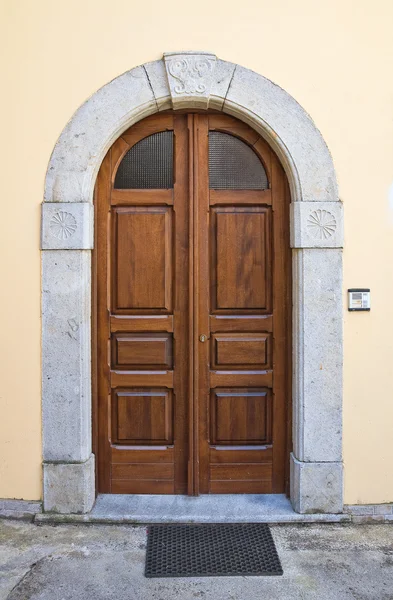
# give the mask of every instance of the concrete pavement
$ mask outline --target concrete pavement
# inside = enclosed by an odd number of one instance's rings
[[[144,573],[146,527],[127,525],[37,525],[20,521],[2,520],[0,524],[0,600],[173,600],[252,600],[256,599],[281,600],[393,600],[393,524],[356,525],[352,524],[275,525],[271,527],[284,570],[283,577],[238,577],[146,579]]]

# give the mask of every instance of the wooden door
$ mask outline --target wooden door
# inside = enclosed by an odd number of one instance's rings
[[[220,114],[184,114],[166,113],[147,118],[124,133],[109,151],[101,167],[96,184],[95,304],[96,334],[93,344],[96,368],[96,408],[98,491],[110,493],[190,494],[209,493],[275,493],[284,492],[287,458],[287,408],[289,393],[289,293],[288,188],[282,168],[271,149],[252,129],[237,120]]]

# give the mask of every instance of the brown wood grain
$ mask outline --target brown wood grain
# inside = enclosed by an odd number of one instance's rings
[[[272,345],[271,334],[267,333],[232,333],[216,333],[211,335],[211,365],[212,369],[221,369],[230,368],[235,369],[250,368],[266,370],[271,368],[272,350]]]
[[[170,111],[144,119],[124,133],[110,149],[98,174],[95,195],[96,218],[93,291],[93,422],[98,471],[97,485],[99,492],[184,494],[213,493],[281,493],[288,488],[291,414],[290,407],[291,381],[291,306],[289,224],[289,186],[279,161],[266,142],[246,124],[221,113]],[[174,130],[174,189],[114,190],[116,170],[128,149],[149,135],[166,130]],[[264,165],[269,181],[268,190],[209,190],[209,130],[223,131],[249,144]]]
[[[142,331],[151,332],[173,332],[173,315],[110,315],[110,322],[111,332],[138,332]]]
[[[131,447],[122,445],[120,448],[113,444],[111,447],[111,460],[113,464],[132,463],[174,463],[174,457],[173,446],[169,447],[167,446],[141,446],[135,445]]]
[[[229,204],[240,205],[271,205],[272,202],[271,189],[263,190],[220,190],[210,189],[210,205],[225,205]]]
[[[158,479],[112,479],[112,493],[117,494],[175,494],[174,480]]]
[[[221,332],[272,332],[273,324],[273,319],[272,315],[210,315],[210,330],[212,333]]]
[[[254,444],[259,445],[270,444],[272,440],[272,411],[270,390],[264,389],[219,388],[211,391],[210,414],[210,440],[213,445],[250,445]]]
[[[140,445],[145,444],[152,445],[173,444],[173,396],[171,390],[152,388],[135,389],[115,389],[112,393],[112,441],[117,444],[122,443]]]
[[[150,368],[155,369],[164,369],[169,370],[173,368],[173,342],[172,335],[165,333],[146,332],[144,333],[116,333],[112,334],[112,346],[111,350],[112,364],[112,369],[125,369],[129,370]]]
[[[112,470],[113,478],[118,480],[131,479],[159,479],[174,481],[174,467],[173,463],[125,463],[123,464],[114,464]]]
[[[132,309],[152,313],[159,311],[172,312],[172,279],[173,267],[172,224],[173,218],[172,209],[165,207],[148,206],[144,207],[116,207],[113,211],[113,243],[112,272],[113,312],[128,312]]]
[[[171,189],[145,189],[139,190],[113,189],[111,193],[111,205],[151,205],[173,205],[174,199],[174,191]]]
[[[230,313],[237,312],[241,314],[246,311],[250,313],[271,312],[271,288],[272,284],[271,267],[271,218],[270,209],[263,207],[226,206],[217,208],[213,207],[210,212],[211,216],[210,235],[211,263],[210,276],[211,304],[214,313],[223,312]]]

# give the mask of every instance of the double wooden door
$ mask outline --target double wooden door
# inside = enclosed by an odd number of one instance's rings
[[[96,333],[93,350],[96,367],[96,448],[98,468],[98,492],[127,494],[276,493],[284,492],[288,451],[289,341],[289,290],[288,189],[285,175],[274,153],[252,128],[223,114],[185,114],[165,113],[144,119],[124,133],[110,149],[99,171],[96,188],[95,297],[93,312]]]

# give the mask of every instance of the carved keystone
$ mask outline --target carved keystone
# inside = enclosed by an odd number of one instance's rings
[[[165,53],[164,58],[168,81],[174,109],[179,109],[185,107],[190,108],[191,106],[197,108],[207,109],[209,105],[210,94],[216,62],[216,56],[212,54],[199,52],[183,52],[181,53]]]

